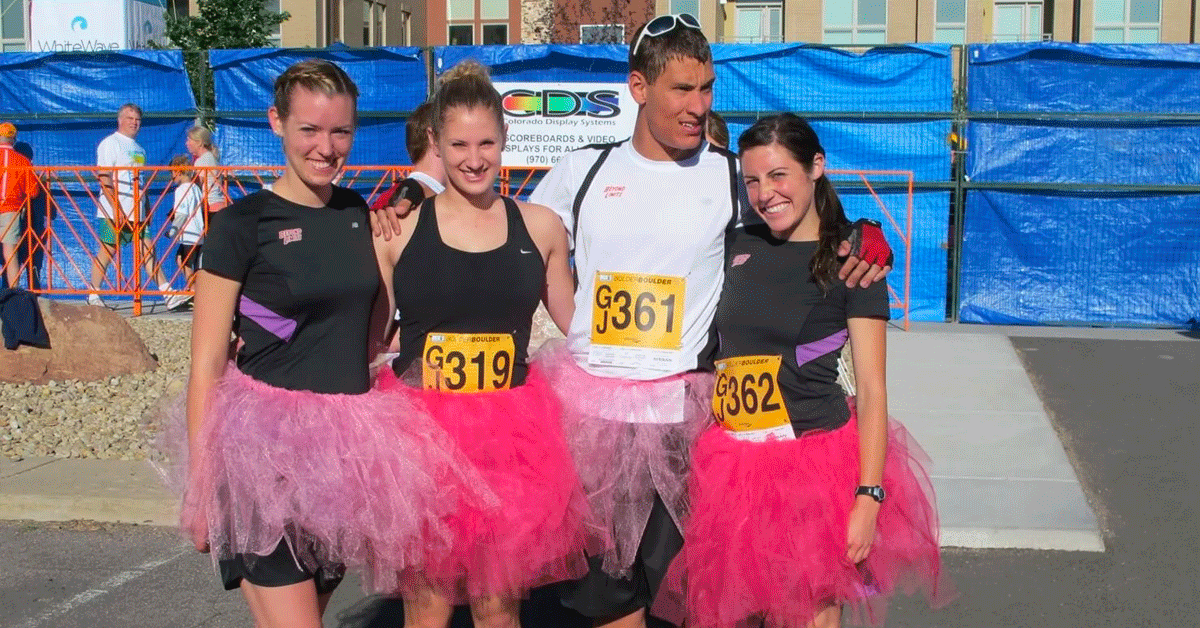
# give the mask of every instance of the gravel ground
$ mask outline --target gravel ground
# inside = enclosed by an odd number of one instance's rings
[[[144,459],[147,455],[145,417],[153,415],[165,399],[172,398],[184,390],[189,355],[190,319],[156,317],[128,318],[131,326],[141,335],[150,353],[159,359],[159,367],[151,372],[89,382],[71,380],[50,382],[44,385],[16,384],[0,384],[0,456],[12,459],[47,456],[70,458],[90,458],[132,460]]]

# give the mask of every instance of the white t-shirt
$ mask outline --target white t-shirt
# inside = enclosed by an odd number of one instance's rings
[[[100,169],[98,174],[108,174],[112,180],[119,198],[123,213],[126,218],[134,218],[134,179],[132,170],[105,171],[104,168],[126,168],[136,166],[144,166],[146,162],[146,152],[137,141],[118,132],[114,132],[102,140],[97,147],[97,165]],[[113,209],[108,195],[102,192],[96,217],[110,220],[114,218]]]
[[[550,207],[563,219],[574,247],[574,261],[579,284],[575,294],[575,311],[568,334],[568,346],[579,365],[593,375],[640,380],[656,379],[701,367],[716,343],[712,323],[723,280],[727,229],[736,221],[732,184],[740,192],[740,177],[735,168],[731,182],[731,153],[705,144],[695,156],[682,162],[649,160],[635,151],[630,140],[614,147],[590,183],[581,206],[578,229],[573,224],[573,205],[577,192],[602,151],[594,147],[581,148],[565,155],[537,186],[529,201]],[[602,281],[614,272],[683,278],[683,306],[679,347],[673,358],[655,363],[623,366],[599,358],[593,350],[593,308],[598,272]]]
[[[199,244],[202,240],[204,229],[204,209],[201,202],[202,198],[200,188],[191,181],[179,184],[174,191],[173,216],[173,225],[181,230],[180,243],[190,245]]]
[[[203,189],[207,191],[207,200],[209,204],[225,203],[226,199],[220,174],[212,171],[198,171],[197,175],[203,183]],[[207,151],[195,159],[194,166],[199,167],[216,167],[220,165],[212,151]]]

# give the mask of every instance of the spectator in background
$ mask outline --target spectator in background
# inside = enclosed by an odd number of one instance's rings
[[[194,167],[201,168],[195,174],[205,200],[206,210],[210,212],[220,210],[228,204],[228,199],[222,177],[219,172],[211,170],[203,170],[207,168],[215,168],[219,166],[219,151],[213,144],[211,131],[203,126],[193,126],[188,130],[185,145],[192,158]]]
[[[171,158],[173,181],[176,185],[170,219],[172,223],[172,238],[178,238],[177,261],[185,276],[186,285],[191,285],[192,275],[198,268],[200,249],[205,227],[205,215],[201,190],[188,166],[192,159],[184,154]]]
[[[17,288],[19,261],[16,254],[22,231],[20,217],[27,201],[40,193],[40,187],[29,159],[14,149],[17,132],[15,125],[10,122],[0,123],[0,239],[3,256],[0,261],[4,268],[8,287]]]
[[[104,302],[97,292],[103,281],[107,268],[117,251],[118,242],[127,243],[133,241],[136,233],[147,274],[155,278],[160,291],[166,292],[172,290],[160,267],[156,267],[156,257],[152,244],[146,238],[146,226],[148,222],[139,188],[141,179],[134,176],[133,168],[146,165],[146,152],[136,139],[141,127],[142,111],[138,105],[128,102],[118,110],[118,129],[99,143],[97,150],[97,174],[102,190],[97,216],[102,221],[98,229],[101,246],[92,265],[89,305],[103,306]],[[167,308],[174,309],[186,300],[182,295],[171,295],[166,297]],[[135,198],[139,199],[140,207],[135,206]]]
[[[378,197],[372,205],[373,210],[389,207],[394,207],[402,201],[408,201],[411,207],[416,207],[426,198],[436,195],[445,190],[445,172],[441,159],[430,151],[430,130],[432,126],[432,102],[425,102],[416,108],[406,122],[406,147],[414,167],[408,177],[396,183],[386,192]]]
[[[710,110],[706,117],[706,138],[709,143],[722,148],[728,149],[730,137],[728,128],[726,122],[718,113]]]

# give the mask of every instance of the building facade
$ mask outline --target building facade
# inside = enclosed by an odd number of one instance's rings
[[[710,41],[734,43],[793,42],[872,45],[890,43],[937,42],[958,44],[1044,40],[1113,43],[1196,43],[1199,0],[624,0],[304,0],[266,0],[267,9],[288,11],[291,17],[281,25],[272,42],[285,47],[323,47],[339,41],[349,46],[426,46],[466,44],[565,43],[628,43],[637,27],[655,14],[688,12],[698,16]],[[31,0],[0,0],[0,51],[29,50],[29,13]],[[169,10],[195,15],[198,0],[169,0]]]
[[[581,43],[604,31],[602,25],[609,24],[609,31],[624,32],[626,43],[645,18],[656,14],[688,12],[698,17],[710,41],[731,43],[798,42],[865,45],[938,42],[958,44],[1049,40],[1088,43],[1196,43],[1198,0],[652,0],[627,2],[625,12],[607,20],[606,1],[569,0],[556,3],[553,41],[557,43]]]

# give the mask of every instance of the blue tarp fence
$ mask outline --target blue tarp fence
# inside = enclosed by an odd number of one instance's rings
[[[715,110],[725,113],[734,139],[758,116],[794,110],[808,116],[821,136],[832,169],[912,171],[917,186],[913,195],[911,317],[938,322],[957,306],[962,320],[983,323],[1079,323],[1184,326],[1200,315],[1200,162],[1194,155],[1200,134],[1200,47],[1165,45],[1114,46],[1040,43],[973,45],[966,50],[966,84],[954,84],[956,49],[942,45],[888,46],[860,53],[806,44],[714,45]],[[624,82],[627,71],[625,46],[532,45],[428,48],[211,50],[217,140],[225,165],[278,165],[282,158],[266,117],[275,76],[296,60],[318,56],[338,62],[359,85],[359,124],[352,165],[407,164],[403,117],[426,98],[432,76],[469,57],[488,65],[497,81]],[[139,139],[148,152],[148,164],[161,164],[183,151],[184,133],[198,112],[179,51],[134,51],[99,54],[0,53],[0,111],[16,120],[38,165],[94,165],[96,143],[115,128],[115,111],[124,102],[136,102],[147,112]],[[960,264],[952,268],[955,177],[947,138],[956,123],[965,129],[967,152]],[[887,220],[875,199],[851,176],[836,180],[848,214]],[[876,193],[903,229],[908,196],[895,177],[873,177]],[[901,259],[909,252],[898,234],[888,233]],[[960,300],[946,303],[956,280]],[[154,232],[166,215],[155,217]]]
[[[73,166],[95,166],[99,141],[115,131],[118,108],[132,102],[143,109],[144,115],[138,141],[146,151],[148,164],[166,165],[172,155],[185,153],[186,130],[195,122],[196,104],[180,51],[132,50],[101,53],[2,53],[0,57],[0,116],[15,121],[19,129],[17,149],[26,153],[36,165]],[[94,223],[95,206],[75,177],[63,176],[52,192],[59,207],[66,208],[52,219],[65,223],[54,231],[59,238],[52,249],[60,267],[90,269],[90,253],[99,247],[87,225]],[[154,203],[167,187],[161,175],[148,192],[149,203]],[[156,234],[167,219],[165,211],[155,213],[147,232]],[[132,247],[122,247],[120,265],[125,269],[133,269]],[[35,230],[41,232],[46,215],[44,210],[33,212]],[[91,193],[99,195],[99,186],[91,176],[82,179],[91,182]],[[37,199],[35,209],[43,207],[46,199]],[[166,270],[168,276],[175,271],[173,264]]]
[[[968,47],[968,176],[961,272],[961,321],[999,324],[1081,323],[1183,326],[1194,325],[1200,311],[1200,189],[1174,186],[1200,186],[1200,47],[1187,45],[1106,46],[1049,43],[972,46]]]

